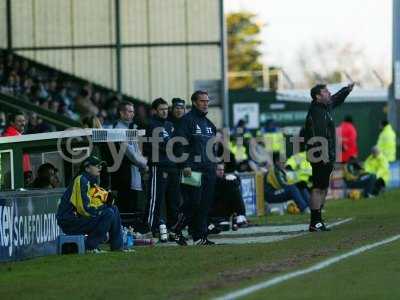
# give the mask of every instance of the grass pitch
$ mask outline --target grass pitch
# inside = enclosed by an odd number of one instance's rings
[[[354,201],[346,200],[328,201],[325,216],[327,222],[351,217],[354,221],[334,228],[332,232],[303,235],[278,242],[263,244],[237,245],[224,245],[204,248],[192,247],[139,247],[135,253],[110,253],[99,255],[76,255],[47,257],[20,262],[0,264],[0,299],[112,299],[208,299],[279,275],[306,267],[328,258],[385,238],[400,233],[400,191],[392,191],[378,198]],[[400,242],[395,242],[341,262],[324,270],[291,280],[287,282],[251,295],[248,299],[376,299],[379,295],[384,299],[400,299],[400,289],[398,283],[400,268]],[[256,220],[260,223],[279,224],[307,223],[308,216],[269,216]]]

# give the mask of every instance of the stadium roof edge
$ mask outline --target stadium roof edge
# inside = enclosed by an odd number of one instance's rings
[[[385,88],[364,89],[355,87],[353,91],[349,96],[347,102],[357,103],[358,102],[385,102],[389,100],[389,89]],[[293,89],[291,90],[281,90],[277,92],[276,99],[279,101],[302,102],[310,102],[310,91],[307,89]],[[342,86],[333,85],[328,87],[332,93],[337,92]]]

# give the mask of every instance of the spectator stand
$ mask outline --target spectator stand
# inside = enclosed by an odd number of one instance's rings
[[[3,110],[7,111],[12,113],[22,111],[28,113],[35,113],[44,120],[48,122],[49,124],[54,125],[57,129],[62,130],[67,128],[76,127],[81,127],[80,123],[71,119],[67,117],[53,112],[38,106],[30,102],[21,99],[14,96],[0,93],[0,104]]]
[[[0,68],[4,69],[0,74],[0,93],[14,96],[53,112],[76,121],[88,114],[95,115],[103,121],[107,121],[112,124],[116,115],[116,107],[120,101],[126,100],[138,105],[148,108],[148,105],[136,98],[120,94],[108,88],[97,84],[91,83],[86,80],[18,55],[4,50],[0,50]],[[41,132],[54,131],[54,130],[41,131]]]

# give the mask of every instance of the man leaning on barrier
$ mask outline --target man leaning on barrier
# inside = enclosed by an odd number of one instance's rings
[[[121,212],[122,214],[130,213],[130,214],[139,212],[139,195],[143,190],[141,173],[148,169],[147,164],[147,160],[142,153],[138,142],[135,141],[126,143],[116,143],[116,147],[119,151],[123,151],[124,156],[117,170],[113,172],[110,172],[111,180],[111,189],[117,191],[118,195],[116,204]],[[118,108],[119,118],[117,122],[113,124],[113,128],[120,129],[137,129],[137,125],[132,122],[135,114],[135,110],[132,103],[123,101],[119,104]]]
[[[97,185],[103,162],[93,155],[83,161],[80,174],[76,176],[65,192],[58,207],[57,218],[58,224],[64,233],[72,235],[81,235],[86,234],[85,246],[87,251],[100,252],[99,247],[100,243],[105,242],[107,238],[108,233],[111,251],[122,250],[122,242],[121,221],[118,209],[113,203],[113,198],[111,193],[103,189]]]

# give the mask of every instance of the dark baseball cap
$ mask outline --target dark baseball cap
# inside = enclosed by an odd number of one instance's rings
[[[173,98],[172,101],[172,107],[183,107],[184,109],[185,105],[185,100],[184,100],[180,98]]]
[[[106,165],[105,161],[100,160],[98,157],[94,156],[90,156],[84,160],[82,164],[85,168],[91,165],[92,166]]]

